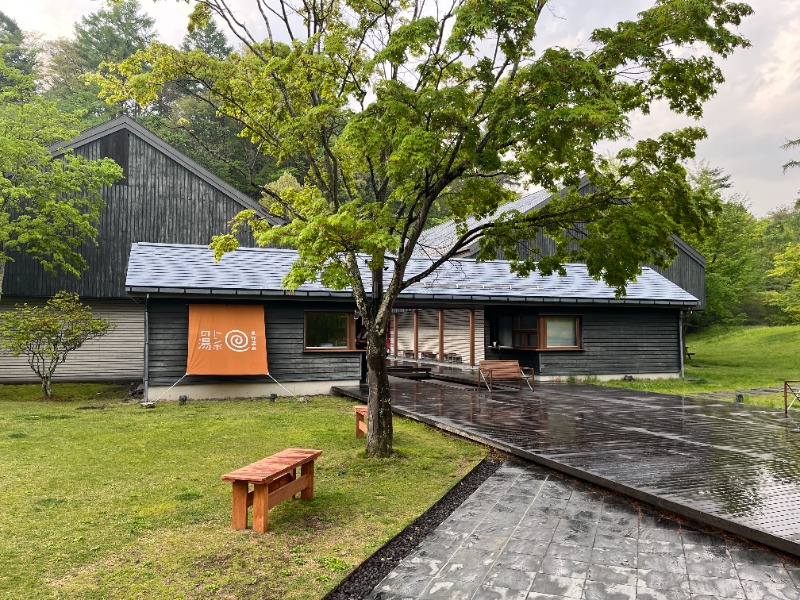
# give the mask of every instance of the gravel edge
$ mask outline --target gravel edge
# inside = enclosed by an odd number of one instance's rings
[[[505,462],[506,457],[500,453],[493,452],[477,465],[435,504],[400,532],[353,571],[322,599],[325,600],[357,600],[366,597],[384,577],[392,570],[432,532]]]

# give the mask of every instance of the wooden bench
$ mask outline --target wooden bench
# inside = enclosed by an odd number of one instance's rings
[[[232,529],[246,529],[248,520],[248,508],[253,505],[253,530],[263,533],[268,529],[268,510],[283,501],[300,493],[300,497],[307,500],[313,498],[314,462],[321,454],[322,450],[290,448],[224,475],[221,480],[232,483]],[[301,471],[299,478],[296,471],[299,467]],[[248,489],[252,483],[253,490]]]
[[[500,383],[512,381],[517,381],[520,390],[523,382],[526,382],[532,392],[534,389],[534,373],[532,368],[528,375],[519,364],[518,360],[481,360],[479,363],[477,388],[480,388],[483,381],[491,392],[495,383]]]
[[[690,352],[688,346],[685,346],[684,349],[684,353],[687,359],[690,360],[693,355],[695,354],[694,352]]]
[[[368,406],[358,405],[353,407],[355,415],[355,429],[357,438],[366,436],[367,428],[366,419],[368,412]]]

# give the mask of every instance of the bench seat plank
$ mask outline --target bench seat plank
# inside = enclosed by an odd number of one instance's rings
[[[316,460],[321,454],[322,450],[298,449],[291,448],[226,474],[222,476],[222,480],[227,482],[242,481],[261,484],[267,484],[289,473],[293,473],[296,468],[307,462]]]

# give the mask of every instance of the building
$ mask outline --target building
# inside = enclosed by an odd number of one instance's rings
[[[88,130],[62,146],[89,159],[111,157],[123,168],[124,178],[102,191],[106,204],[98,226],[97,245],[86,245],[79,249],[90,267],[79,278],[66,274],[52,274],[24,255],[17,255],[6,267],[0,310],[6,310],[21,302],[43,302],[60,290],[75,292],[99,315],[110,319],[117,327],[106,337],[88,342],[56,370],[55,380],[119,380],[142,381],[144,359],[144,307],[125,293],[125,277],[131,243],[142,242],[208,244],[213,236],[226,231],[228,221],[244,208],[266,213],[261,206],[184,155],[129,117],[123,116]],[[36,381],[35,376],[23,359],[0,355],[0,382]],[[244,231],[239,239],[244,246],[253,245],[252,236]]]
[[[219,263],[213,262],[213,252],[203,246],[137,243],[132,246],[125,290],[147,309],[145,376],[152,398],[172,398],[184,394],[196,398],[264,396],[269,393],[326,393],[331,387],[358,383],[360,354],[355,345],[356,313],[350,290],[332,290],[318,283],[308,283],[293,291],[284,290],[281,282],[298,256],[294,250],[246,247],[225,255]],[[614,289],[590,277],[584,264],[567,265],[567,276],[533,274],[522,279],[511,273],[505,260],[481,264],[471,259],[453,259],[425,280],[403,291],[397,304],[391,335],[390,355],[476,365],[482,358],[517,358],[522,364],[534,367],[539,378],[559,379],[574,376],[623,377],[680,377],[683,355],[681,312],[697,305],[698,299],[648,267],[622,298],[615,298]],[[218,340],[221,351],[228,332],[225,327],[206,326],[201,338],[191,333],[190,316],[194,306],[224,306],[233,314],[242,307],[255,310],[264,327],[266,357],[263,372],[245,374],[189,373],[193,351],[201,349],[214,355],[214,340]],[[422,271],[431,261],[422,257],[409,263],[408,275]],[[236,332],[246,338],[250,328],[242,326]]]

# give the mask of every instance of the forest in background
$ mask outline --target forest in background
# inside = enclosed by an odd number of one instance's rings
[[[37,95],[55,104],[59,110],[76,116],[81,131],[123,114],[131,116],[193,159],[250,196],[260,199],[264,185],[276,190],[301,184],[307,167],[299,157],[272,157],[265,154],[249,139],[238,135],[240,127],[236,120],[218,114],[201,84],[177,81],[167,86],[153,103],[143,108],[130,102],[109,104],[98,98],[99,89],[96,83],[87,84],[86,75],[102,70],[104,62],[118,63],[158,39],[154,21],[136,0],[126,0],[82,17],[74,26],[73,37],[45,41],[24,34],[12,19],[0,11],[0,57],[11,71],[0,72],[0,102],[10,102],[14,94],[3,94],[16,84],[7,73],[17,72],[34,77]],[[752,214],[746,198],[730,193],[732,175],[702,162],[688,166],[694,184],[718,195],[722,201],[715,232],[704,239],[687,239],[706,258],[707,309],[690,315],[689,328],[698,331],[714,325],[774,325],[800,322],[800,202],[784,206],[761,218]],[[180,48],[224,58],[236,52],[213,20],[184,37]],[[445,220],[448,215],[442,213],[432,224]],[[786,167],[798,166],[796,161],[788,161]]]

